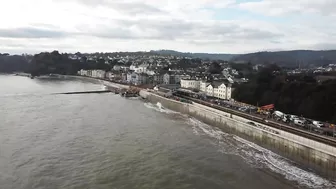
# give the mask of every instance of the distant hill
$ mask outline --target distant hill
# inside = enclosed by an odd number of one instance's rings
[[[253,64],[265,64],[274,63],[283,66],[294,67],[299,66],[310,66],[308,65],[321,66],[336,63],[336,50],[321,51],[303,50],[295,50],[291,51],[268,52],[260,52],[240,55],[236,56],[231,59],[232,61],[243,62],[250,62]]]
[[[236,56],[238,56],[238,54],[218,54],[200,53],[192,53],[180,52],[172,50],[152,50],[151,53],[154,53],[162,55],[182,56],[184,57],[197,58],[215,60],[230,60]]]

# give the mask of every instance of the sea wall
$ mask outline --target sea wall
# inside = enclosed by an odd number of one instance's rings
[[[320,174],[332,178],[336,178],[336,148],[331,146],[302,137],[294,134],[270,127],[266,125],[257,123],[255,125],[247,124],[250,120],[205,106],[195,103],[191,104],[179,102],[174,100],[162,97],[146,90],[140,91],[140,95],[151,103],[155,103],[159,102],[166,108],[186,114],[190,115],[206,123],[217,127],[226,132],[231,133],[248,140],[273,151],[287,158],[296,162],[300,165],[314,170]]]

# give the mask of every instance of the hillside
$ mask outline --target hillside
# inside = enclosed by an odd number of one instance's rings
[[[0,73],[5,73],[18,72],[22,72],[27,70],[28,66],[28,61],[25,57],[16,55],[10,56],[12,55],[6,54],[1,54],[0,52]]]
[[[290,51],[268,52],[260,52],[240,55],[232,58],[231,61],[241,61],[250,62],[253,64],[262,64],[275,63],[279,65],[284,66],[292,67],[300,65],[301,66],[307,66],[311,65],[320,66],[328,64],[336,63],[336,50],[323,51],[301,50],[295,50],[294,51]]]
[[[162,55],[167,55],[180,56],[194,58],[208,59],[213,60],[227,60],[227,61],[238,55],[234,54],[218,54],[200,53],[192,53],[180,52],[172,50],[152,50],[151,53],[154,53]]]

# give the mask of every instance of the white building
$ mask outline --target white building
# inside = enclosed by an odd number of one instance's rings
[[[207,91],[207,87],[210,83],[211,82],[204,81],[200,81],[200,91],[205,92]]]
[[[84,76],[88,76],[88,70],[83,70],[82,68],[79,72],[78,70],[78,75]]]
[[[147,64],[143,64],[139,65],[139,66],[134,68],[134,71],[137,73],[146,73],[149,65]]]
[[[199,80],[187,79],[181,79],[180,83],[182,88],[187,88],[200,90],[200,82]]]
[[[105,78],[105,73],[107,73],[103,70],[92,70],[91,77],[103,79]]]
[[[228,87],[224,84],[226,83],[220,83],[222,84],[218,85],[214,88],[214,97],[222,99],[229,99],[227,98],[228,94],[227,95],[228,89],[227,91]],[[230,85],[229,83],[228,86]]]
[[[131,64],[130,69],[131,71],[135,71],[137,67],[138,66],[132,65]]]
[[[206,95],[212,97],[214,96],[214,88],[210,83],[206,88]]]
[[[227,100],[231,99],[231,95],[232,91],[231,86],[233,84],[226,82],[214,81],[216,82],[210,83],[212,84],[207,84],[207,82],[200,83],[203,84],[204,87],[206,84],[205,90],[202,92],[205,92],[207,96],[213,97],[221,99],[227,99]]]

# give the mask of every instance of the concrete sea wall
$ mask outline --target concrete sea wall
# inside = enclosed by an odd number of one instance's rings
[[[140,91],[140,96],[148,100],[149,102],[154,103],[160,102],[164,107],[181,113],[190,115],[210,125],[216,126],[226,132],[231,133],[248,140],[273,151],[287,158],[296,162],[302,166],[308,167],[325,176],[331,178],[336,178],[336,148],[331,146],[296,135],[258,123],[255,125],[247,124],[250,120],[237,116],[195,103],[191,104],[179,102],[174,100],[165,98],[145,90]]]

